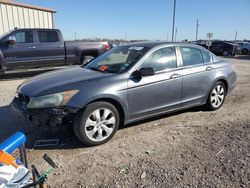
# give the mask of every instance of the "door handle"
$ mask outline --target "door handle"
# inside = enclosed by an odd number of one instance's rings
[[[29,46],[31,47],[27,47],[30,49],[36,49],[36,46]]]
[[[65,46],[61,45],[58,45],[58,48],[63,48]]]
[[[206,71],[209,71],[213,69],[213,67],[209,66],[206,68]]]
[[[174,74],[170,76],[170,79],[173,79],[181,77],[181,75],[179,74]]]

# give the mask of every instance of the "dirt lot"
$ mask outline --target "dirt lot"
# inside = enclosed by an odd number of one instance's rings
[[[119,130],[112,140],[106,144],[96,147],[88,148],[84,148],[70,132],[49,133],[42,133],[38,134],[30,133],[27,135],[29,139],[27,143],[28,151],[28,157],[30,164],[35,164],[41,170],[45,170],[49,167],[43,162],[41,158],[47,152],[55,161],[60,166],[49,178],[50,187],[250,187],[250,56],[238,56],[229,60],[234,62],[238,75],[238,85],[232,94],[228,96],[223,106],[220,110],[212,112],[204,111],[200,108],[193,109],[156,118],[135,124],[127,126]],[[12,78],[0,81],[0,141],[17,130],[21,130],[26,131],[26,125],[15,117],[11,112],[9,104],[15,94],[16,88],[24,79]],[[33,144],[38,138],[60,138],[60,145],[54,148],[33,149]]]

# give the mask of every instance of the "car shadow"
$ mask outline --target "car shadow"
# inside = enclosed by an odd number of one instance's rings
[[[73,133],[72,128],[52,130],[51,129],[46,131],[41,128],[35,128],[29,127],[27,123],[21,119],[17,117],[11,109],[10,105],[6,106],[0,107],[0,144],[6,139],[18,131],[22,132],[26,135],[27,139],[25,146],[28,149],[39,149],[43,150],[44,149],[48,150],[59,149],[70,149],[83,148],[85,147],[77,138]],[[159,116],[140,121],[126,125],[119,128],[124,129],[139,125],[140,124],[146,123],[160,119],[181,114],[187,112],[194,112],[201,111],[201,107],[196,107],[190,109]],[[48,146],[36,146],[36,141],[47,140],[48,142],[52,139],[58,141],[58,143],[54,145]]]
[[[206,109],[200,106],[197,107],[195,107],[188,109],[177,111],[165,114],[148,118],[125,125],[123,125],[123,126],[119,128],[122,129],[126,129],[131,127],[136,126],[140,124],[148,123],[154,121],[161,119],[170,117],[178,115],[189,112],[196,112],[203,111],[207,111]]]
[[[222,57],[225,58],[233,59],[242,60],[248,60],[249,62],[250,58],[250,55],[235,55],[237,56],[229,57]]]
[[[27,149],[64,149],[79,148],[83,147],[82,143],[75,137],[72,130],[70,129],[51,130],[44,130],[41,128],[29,127],[27,123],[22,119],[17,116],[16,115],[12,110],[9,104],[6,106],[0,107],[0,143],[1,143],[12,135],[19,131],[23,132],[26,135],[27,139],[25,145]],[[54,146],[46,147],[34,147],[37,141],[42,140],[49,140],[51,139],[56,139],[58,140],[58,144]]]
[[[18,131],[26,132],[27,131],[27,127],[26,126],[20,119],[16,118],[13,117],[11,110],[9,106],[2,106],[4,107],[0,107],[0,143],[4,141],[3,140],[7,138],[13,134]]]

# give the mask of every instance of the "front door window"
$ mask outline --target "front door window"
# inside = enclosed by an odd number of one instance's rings
[[[174,47],[165,47],[167,48],[162,48],[158,50],[157,50],[150,55],[142,64],[140,68],[151,67],[151,68],[155,68],[155,72],[158,72],[163,71],[168,69],[172,69],[177,67],[177,62],[176,58],[175,49]]]

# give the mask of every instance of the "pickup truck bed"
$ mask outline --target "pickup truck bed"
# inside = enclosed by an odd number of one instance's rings
[[[16,29],[6,34],[0,38],[0,73],[3,73],[8,70],[24,69],[28,69],[48,67],[66,66],[67,65],[84,64],[90,59],[92,59],[96,57],[110,49],[109,42],[93,42],[73,41],[65,42],[62,35],[61,31],[57,29]]]

